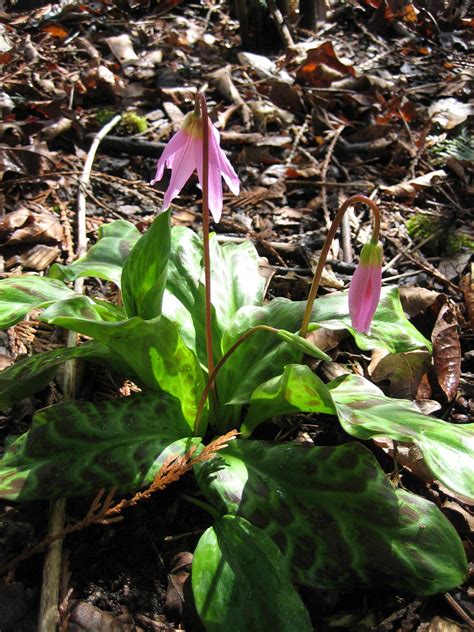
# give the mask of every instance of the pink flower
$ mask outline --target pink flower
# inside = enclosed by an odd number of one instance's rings
[[[165,165],[172,171],[169,185],[164,197],[163,210],[167,210],[171,202],[179,193],[195,169],[197,170],[199,181],[202,188],[203,148],[202,118],[193,112],[187,115],[180,130],[171,138],[158,161],[156,175],[150,184],[154,184],[162,178]],[[209,176],[208,180],[209,198],[209,209],[215,222],[219,221],[222,213],[223,199],[223,194],[221,177],[223,177],[232,193],[237,196],[239,192],[239,181],[238,177],[219,144],[220,140],[219,132],[209,119]]]
[[[382,260],[383,256],[382,247],[377,243],[369,242],[363,246],[360,256],[360,260],[358,265],[352,278],[349,290],[349,310],[353,328],[362,333],[370,334],[370,326],[380,298],[381,291],[382,269]]]

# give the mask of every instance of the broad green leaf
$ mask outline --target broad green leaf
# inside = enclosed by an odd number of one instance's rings
[[[299,364],[286,365],[282,375],[271,379],[257,387],[252,394],[248,411],[240,430],[243,436],[250,435],[255,428],[264,421],[276,416],[298,412],[305,412],[335,414],[336,410],[329,391],[327,387],[318,376],[314,374],[308,366]]]
[[[450,489],[462,495],[474,499],[474,424],[454,424],[422,414],[413,402],[406,400],[387,398],[381,390],[364,378],[354,375],[347,375],[334,381],[328,385],[337,410],[338,417],[346,432],[361,439],[370,439],[380,437],[389,437],[396,441],[413,443],[419,447],[426,463],[434,476]]]
[[[60,319],[78,319],[82,321],[118,322],[123,320],[125,316],[123,309],[107,301],[91,298],[85,295],[77,295],[54,303],[44,310],[39,319],[52,324],[59,324]]]
[[[139,381],[143,386],[164,391],[178,398],[182,405],[184,416],[192,430],[199,400],[205,385],[204,374],[196,354],[186,346],[175,324],[162,315],[148,321],[138,317],[122,321],[110,322],[100,320],[101,314],[94,312],[98,317],[96,321],[92,320],[93,313],[87,313],[87,318],[63,315],[64,310],[56,311],[53,307],[43,313],[43,319],[52,324],[66,328],[91,337],[104,344],[121,358],[122,362],[129,367],[129,374]]]
[[[213,234],[210,239],[210,253],[212,273],[211,295],[216,314],[219,329],[221,333],[228,327],[232,318],[241,307],[254,305],[259,307],[263,302],[265,281],[259,273],[259,256],[253,244],[249,241],[237,245],[231,243],[220,245],[217,240],[217,236]]]
[[[359,348],[366,350],[377,348],[383,348],[392,353],[405,352],[413,349],[425,347],[431,350],[431,344],[408,320],[405,316],[400,302],[398,289],[394,287],[383,287],[380,300],[372,323],[370,336],[357,332],[352,328],[348,308],[348,291],[339,292],[321,297],[316,300],[311,319],[311,323],[317,324],[329,329],[346,329],[352,333]]]
[[[105,346],[97,343],[92,342],[73,348],[56,349],[38,354],[19,361],[0,372],[0,409],[44,388],[51,381],[60,365],[67,361],[72,359],[93,360],[111,367],[120,372],[123,367],[120,359],[116,356]]]
[[[120,287],[122,268],[134,245],[140,237],[140,232],[133,224],[125,220],[119,220],[100,226],[98,233],[98,241],[87,251],[86,255],[69,265],[54,264],[49,271],[49,277],[62,280],[69,283],[79,277],[95,277],[113,282]]]
[[[249,402],[252,393],[259,384],[281,373],[286,365],[300,361],[304,352],[299,348],[282,341],[275,333],[267,331],[257,331],[238,347],[223,366],[217,378],[217,388],[219,395],[219,400],[226,404],[241,405]],[[261,307],[244,307],[240,309],[225,332],[222,341],[222,353],[227,352],[234,342],[252,327],[259,325],[268,325],[277,329],[296,330],[298,326],[298,313],[291,301],[284,299],[275,299],[268,305]]]
[[[162,313],[177,325],[184,339],[192,343],[190,347],[195,351],[201,363],[205,366],[207,365],[207,357],[205,337],[205,296],[204,287],[201,281],[203,274],[203,251],[202,240],[191,229],[184,227],[173,227],[171,231],[171,251],[168,268],[168,275],[167,284],[163,299]],[[213,342],[215,350],[215,361],[218,359],[217,349],[220,336],[214,310],[213,315]],[[177,301],[182,304],[182,309],[176,306]]]
[[[59,281],[37,276],[20,276],[0,280],[0,329],[7,329],[23,319],[31,310],[45,307],[57,301],[76,296],[75,292]]]
[[[221,356],[220,343],[223,331],[239,308],[246,305],[258,305],[263,302],[264,279],[258,273],[258,254],[250,242],[238,245],[232,244],[219,245],[216,235],[211,235],[210,241],[211,259],[211,298],[213,309],[213,335],[215,362]],[[190,313],[194,327],[197,353],[202,362],[206,364],[205,335],[205,310],[204,287],[203,252],[202,240],[191,230],[183,227],[174,227],[171,231],[171,252],[168,271],[167,290],[164,297],[163,312],[166,316],[189,331],[189,321],[180,310],[173,314],[168,294],[174,295]]]
[[[266,534],[242,517],[227,515],[219,519],[201,536],[193,557],[192,570],[192,585],[196,607],[207,632],[220,632],[227,630],[234,632],[264,631],[285,632],[292,630],[311,632],[313,628],[307,610],[291,582],[286,562],[278,548]]]
[[[397,288],[383,288],[380,304],[374,318],[371,337],[354,332],[350,326],[350,317],[348,312],[347,293],[335,293],[317,299],[312,313],[311,324],[327,327],[331,329],[348,329],[355,335],[357,343],[363,348],[385,348],[392,352],[417,348],[423,346],[429,347],[430,343],[409,323],[402,311]],[[218,377],[217,382],[220,401],[236,406],[240,406],[249,402],[251,394],[259,384],[282,373],[286,364],[298,362],[302,356],[302,352],[283,344],[272,334],[259,331],[242,344],[225,364]],[[250,306],[241,308],[235,315],[223,336],[222,343],[222,353],[226,352],[240,336],[256,325],[268,325],[291,332],[297,332],[301,324],[306,302],[297,302],[278,297],[266,305],[258,307]],[[219,415],[224,418],[225,414],[223,409]]]
[[[252,440],[238,440],[233,442],[210,463],[197,466],[199,487],[220,512],[244,517],[271,537],[285,555],[297,582],[311,586],[336,587],[351,587],[355,584],[390,587],[400,591],[422,595],[434,594],[456,586],[464,580],[467,564],[462,544],[454,528],[434,504],[402,490],[394,489],[369,450],[357,443],[333,447],[310,447],[292,444],[278,445]]]
[[[188,438],[189,428],[182,415],[179,402],[167,394],[156,392],[147,394],[139,394],[126,398],[98,403],[70,401],[43,409],[35,414],[30,430],[10,444],[0,464],[0,498],[21,501],[91,494],[102,488],[109,489],[115,487],[120,491],[129,491],[151,482],[167,456],[184,454],[198,439]]]
[[[161,314],[162,299],[167,277],[167,269],[170,252],[170,211],[159,214],[148,230],[137,241],[124,265],[121,279],[123,303],[128,317],[139,316],[145,319],[151,319]]]

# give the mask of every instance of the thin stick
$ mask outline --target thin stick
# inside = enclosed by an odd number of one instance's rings
[[[212,338],[211,286],[211,268],[209,242],[209,197],[208,193],[209,189],[209,130],[207,106],[205,96],[201,93],[199,96],[202,122],[203,144],[202,191],[202,209],[203,231],[203,243],[205,286],[205,317],[206,347],[208,367],[209,376],[214,370],[214,364]]]
[[[257,325],[246,332],[238,339],[220,359],[213,370],[210,374],[206,385],[201,396],[198,406],[195,419],[194,428],[194,435],[198,436],[200,423],[204,407],[206,401],[209,393],[213,386],[218,373],[222,367],[229,358],[243,342],[244,342],[252,335],[258,331],[269,331],[276,334],[278,330],[270,326],[264,325]]]
[[[55,632],[58,619],[58,608],[62,550],[62,538],[53,541],[49,546],[44,560],[38,627],[38,632]],[[120,120],[121,116],[117,115],[106,125],[96,135],[89,150],[79,184],[77,203],[77,258],[85,254],[87,247],[86,224],[86,189],[89,182],[93,162],[101,140]],[[48,535],[60,533],[64,528],[67,501],[64,497],[51,501],[48,528]],[[75,396],[77,380],[76,361],[70,361],[65,364],[63,388],[65,399],[71,399]],[[77,334],[69,330],[67,341],[67,347],[74,347],[77,343]],[[74,290],[78,293],[82,293],[84,280],[80,278],[75,281]]]
[[[376,203],[372,200],[363,195],[358,194],[347,199],[340,207],[330,227],[321,252],[311,286],[300,331],[300,336],[304,338],[307,333],[313,307],[331,244],[344,214],[348,208],[358,202],[364,203],[372,210],[374,217],[374,224],[372,241],[377,241],[380,229],[380,212]]]

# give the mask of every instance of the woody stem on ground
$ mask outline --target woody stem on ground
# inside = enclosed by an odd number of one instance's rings
[[[204,94],[200,93],[198,96],[201,113],[202,123],[203,149],[202,184],[202,203],[203,237],[204,271],[205,279],[205,318],[206,348],[208,368],[208,375],[212,374],[214,367],[212,336],[211,288],[211,269],[209,243],[209,167],[209,128],[207,106]],[[213,381],[214,397],[216,397],[215,392],[214,383]]]
[[[229,358],[237,349],[245,341],[252,335],[258,331],[268,331],[276,334],[278,330],[270,326],[264,325],[257,325],[244,333],[227,351],[218,362],[213,370],[210,374],[205,388],[202,394],[198,405],[194,427],[194,435],[199,436],[199,427],[206,400],[211,389],[214,383],[218,373],[222,367]]]
[[[369,198],[361,194],[357,194],[345,200],[339,209],[330,227],[323,246],[312,282],[306,306],[300,331],[300,336],[305,338],[308,328],[314,303],[318,290],[324,268],[332,241],[347,209],[357,203],[365,203],[371,210],[374,217],[374,224],[372,241],[377,243],[380,229],[380,212],[376,203]]]

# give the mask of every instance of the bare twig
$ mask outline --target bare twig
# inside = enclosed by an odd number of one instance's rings
[[[55,632],[58,618],[58,606],[62,549],[62,538],[55,538],[50,540],[44,563],[38,625],[38,632]],[[101,140],[120,120],[122,116],[118,115],[100,130],[94,139],[88,153],[82,174],[80,178],[77,203],[77,243],[76,256],[80,257],[85,254],[87,247],[86,222],[86,198],[85,194],[90,178],[91,171],[94,159]],[[48,529],[48,536],[62,532],[64,526],[67,502],[65,498],[61,498],[51,501]],[[74,398],[76,390],[77,377],[75,361],[70,361],[65,364],[63,391],[66,399]],[[68,331],[67,347],[74,347],[77,343],[77,336],[74,332]],[[84,280],[80,278],[74,282],[74,290],[78,293],[82,293]]]
[[[328,147],[327,154],[324,160],[321,171],[321,181],[325,183],[327,173],[334,151],[335,146],[341,134],[345,127],[346,126],[342,125],[334,131],[333,136],[330,142]],[[326,223],[327,227],[331,225],[330,215],[327,203],[327,195],[326,186],[324,183],[321,188],[321,193],[323,210]]]

